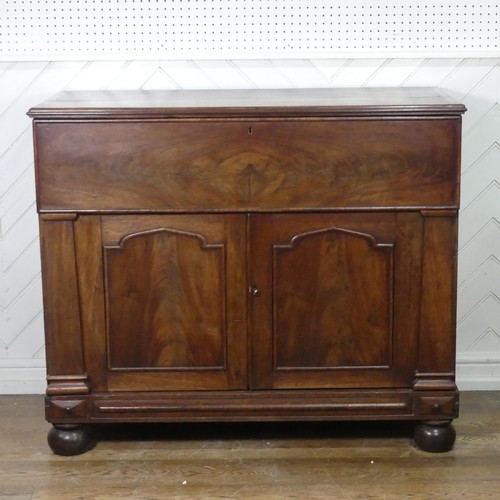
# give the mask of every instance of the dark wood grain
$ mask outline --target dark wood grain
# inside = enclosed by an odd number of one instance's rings
[[[40,238],[43,270],[44,310],[46,347],[47,353],[47,370],[51,393],[87,392],[85,369],[82,345],[76,260],[75,255],[73,225],[74,215],[66,216],[42,218],[40,222]]]
[[[78,264],[78,279],[80,306],[80,313],[82,333],[84,339],[83,346],[86,370],[89,375],[89,381],[93,391],[107,391],[107,380],[106,376],[107,358],[102,354],[106,352],[106,341],[105,330],[106,326],[104,296],[103,263],[101,233],[101,219],[99,215],[92,216],[80,215],[74,224],[74,235],[76,255]]]
[[[333,88],[311,89],[276,89],[172,90],[150,91],[83,91],[63,92],[29,111],[30,116],[40,119],[74,118],[78,119],[101,118],[110,119],[127,117],[142,118],[146,116],[165,117],[193,117],[290,116],[344,116],[434,115],[458,114],[465,112],[465,107],[439,89],[399,87],[400,88]]]
[[[108,317],[108,344],[110,369],[131,368],[176,368],[209,367],[222,370],[225,366],[226,304],[225,248],[223,244],[210,243],[199,233],[180,232],[166,228],[133,233],[122,239],[118,247],[104,247],[106,293]]]
[[[415,385],[416,389],[425,388],[434,389],[443,388],[452,389],[454,386],[456,303],[457,229],[456,213],[431,213],[426,214],[424,230],[425,253],[423,259],[423,290],[421,318],[419,341],[419,364]]]
[[[95,349],[103,349],[98,357],[107,359],[107,387],[118,390],[148,387],[152,390],[177,389],[187,387],[194,389],[246,388],[245,308],[246,290],[244,271],[244,237],[245,217],[241,215],[178,215],[174,216],[110,216],[102,219],[102,253],[104,261],[103,279],[107,322],[106,333],[101,330],[101,338],[95,338]]]
[[[74,454],[84,449],[85,436],[73,426],[99,422],[135,422],[376,419],[425,421],[417,430],[416,441],[427,450],[442,451],[452,446],[454,437],[449,422],[458,416],[459,399],[455,381],[456,230],[459,190],[461,115],[466,109],[436,89],[307,89],[259,91],[201,91],[64,93],[30,111],[34,121],[38,209],[40,213],[47,339],[48,383],[45,418],[60,428],[51,432],[54,449],[64,451],[64,440],[75,438]]]
[[[456,180],[457,148],[459,140],[459,122],[455,117],[444,120],[325,121],[294,120],[273,122],[251,121],[240,123],[201,122],[77,123],[41,123],[36,126],[39,191],[39,207],[44,211],[59,210],[110,211],[114,210],[197,211],[232,210],[249,211],[327,208],[458,206],[458,186]]]
[[[390,367],[392,360],[393,274],[393,243],[379,243],[370,235],[333,227],[294,235],[288,244],[273,245],[273,321],[275,369],[329,368]]]
[[[421,247],[421,219],[410,215],[396,219],[394,214],[278,214],[252,216],[252,284],[262,292],[251,300],[253,377],[253,388],[360,387],[380,387],[401,384],[406,387],[414,378],[415,354],[411,340],[416,338],[419,321],[418,311],[409,312],[413,295],[403,292],[418,285],[421,270],[414,260]],[[295,237],[308,234],[295,245],[289,248]],[[397,254],[394,260],[394,248],[405,249]]]

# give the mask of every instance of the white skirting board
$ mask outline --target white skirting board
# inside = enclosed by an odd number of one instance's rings
[[[44,394],[46,389],[46,376],[45,359],[0,359],[0,394]]]
[[[34,359],[30,360],[22,359],[0,360],[0,394],[44,394],[46,387],[46,378],[45,363],[43,359]],[[457,363],[457,384],[460,390],[466,391],[471,390],[500,390],[500,356],[489,358],[460,354]]]
[[[483,357],[476,354],[470,355],[466,353],[462,353],[457,356],[457,365],[456,369],[457,385],[460,390],[500,390],[500,355],[488,356],[486,353]]]

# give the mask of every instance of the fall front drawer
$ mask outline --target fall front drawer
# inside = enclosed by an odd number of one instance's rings
[[[116,211],[139,210],[157,211],[272,210],[298,210],[338,208],[403,208],[456,207],[458,194],[456,178],[460,123],[456,118],[400,119],[373,120],[365,119],[322,119],[305,117],[286,121],[255,119],[192,122],[188,120],[139,122],[113,121],[36,123],[35,130],[37,146],[38,191],[39,208],[43,211]]]

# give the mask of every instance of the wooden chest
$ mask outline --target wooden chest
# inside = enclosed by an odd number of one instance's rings
[[[451,449],[455,436],[450,422],[458,415],[458,394],[455,382],[455,329],[457,224],[462,106],[435,89],[398,89],[332,89],[221,91],[67,92],[33,109],[38,201],[42,255],[48,379],[46,418],[54,424],[48,440],[55,453],[74,454],[86,451],[89,433],[87,424],[106,422],[399,419],[419,421],[414,440],[429,452]]]

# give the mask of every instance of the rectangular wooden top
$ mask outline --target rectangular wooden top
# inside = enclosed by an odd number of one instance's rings
[[[456,115],[465,112],[465,107],[438,88],[401,88],[331,88],[309,89],[191,90],[120,91],[79,91],[63,92],[31,109],[27,114],[36,119],[78,119],[95,117],[99,119],[140,118],[224,117],[229,116],[255,117],[276,116],[327,116],[338,117],[359,116]]]

